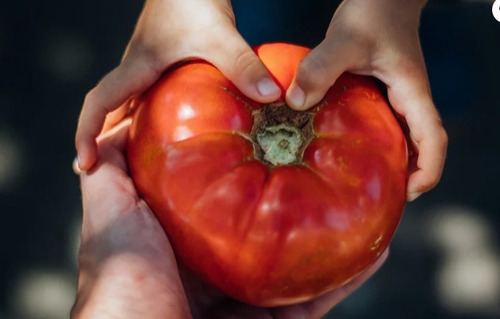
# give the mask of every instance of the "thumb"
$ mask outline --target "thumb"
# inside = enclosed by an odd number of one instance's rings
[[[276,100],[281,96],[281,91],[270,75],[267,69],[256,54],[236,30],[232,30],[224,39],[223,51],[217,50],[212,50],[213,56],[207,57],[209,61],[215,65],[244,95],[256,101],[263,103],[268,103]]]
[[[335,47],[324,41],[310,52],[300,63],[293,80],[286,93],[287,104],[293,108],[299,110],[305,110],[317,104],[324,96],[329,89],[343,72],[351,67],[352,55],[347,52],[346,48]]]

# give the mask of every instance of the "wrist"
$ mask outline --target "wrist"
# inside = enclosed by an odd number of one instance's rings
[[[146,319],[167,318],[191,318],[188,304],[178,275],[174,277],[168,269],[159,269],[136,255],[121,254],[107,259],[96,269],[89,269],[85,266],[81,266],[79,278],[77,298],[71,313],[71,319],[100,318],[104,319],[111,318],[142,318]]]
[[[421,12],[427,0],[344,0],[337,9],[330,25],[330,29],[337,23],[335,20],[341,21],[340,26],[342,27],[349,26],[349,28],[356,28],[358,33],[375,34],[382,38],[387,32],[392,33],[394,32],[403,34],[409,32],[413,32],[417,30],[419,24]]]
[[[428,0],[343,0],[341,6],[345,4],[354,4],[359,7],[365,8],[367,13],[372,12],[383,12],[381,11],[400,13],[413,13],[419,16],[423,8]]]

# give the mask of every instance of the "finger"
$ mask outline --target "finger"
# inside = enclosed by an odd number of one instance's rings
[[[267,69],[255,53],[234,28],[230,28],[227,35],[220,38],[225,41],[223,45],[213,47],[212,54],[207,54],[207,59],[212,63],[246,96],[256,101],[264,103],[269,103],[278,99],[281,94],[281,90],[271,77]],[[220,50],[221,46],[225,50]]]
[[[342,73],[353,66],[353,57],[354,53],[349,51],[346,46],[341,47],[337,45],[333,45],[329,42],[325,40],[310,52],[301,62],[297,70],[293,81],[286,93],[286,98],[288,105],[297,110],[305,110],[317,104],[323,97],[327,91],[335,82]]]
[[[109,132],[107,135],[106,133],[116,126],[114,125],[119,125],[128,112],[128,106],[126,102],[116,110],[108,114],[105,121],[101,134],[97,139],[102,135],[103,137],[109,135]],[[81,170],[79,166],[78,160],[79,159],[75,157],[72,163],[72,167],[73,171],[76,175],[81,175]]]
[[[84,209],[90,208],[94,211],[122,211],[135,205],[136,201],[135,196],[129,196],[135,194],[135,189],[127,174],[127,164],[124,154],[124,150],[126,146],[129,128],[131,120],[127,119],[114,127],[102,135],[98,137],[99,151],[99,156],[97,162],[90,170],[82,171],[80,175],[81,179],[82,193]],[[117,188],[121,192],[112,192]]]
[[[81,171],[78,164],[78,159],[75,157],[72,163],[72,168],[73,172],[77,175],[80,175]]]
[[[109,130],[102,134],[96,139],[99,146],[98,153],[99,157],[95,165],[89,170],[80,172],[83,178],[84,177],[92,175],[103,166],[109,165],[121,171],[126,174],[128,168],[124,154],[127,144],[129,128],[132,120],[131,118],[127,118],[116,125]]]
[[[116,152],[123,156],[123,153],[126,149],[129,128],[132,122],[132,117],[127,118],[123,119],[97,137],[97,143],[104,149],[98,152],[104,154],[109,151]]]
[[[447,135],[443,127],[439,116],[429,98],[425,101],[421,101],[421,110],[413,112],[407,115],[406,119],[417,155],[416,167],[410,168],[412,171],[409,177],[407,191],[407,200],[412,201],[418,197],[423,193],[429,191],[437,185],[441,177],[443,170],[446,157],[447,145],[448,140]],[[410,104],[418,102],[413,100]],[[422,105],[428,104],[428,107]]]
[[[107,114],[115,110],[121,105],[131,96],[146,89],[159,77],[160,73],[154,69],[145,61],[140,60],[137,62],[129,63],[125,61],[119,66],[105,76],[99,84],[87,94],[83,105],[78,124],[75,140],[76,147],[78,155],[79,169],[86,170],[90,169],[97,159],[97,149],[96,138],[101,131]]]
[[[378,271],[387,259],[389,253],[389,249],[386,249],[374,264],[363,273],[347,284],[312,301],[292,306],[275,309],[275,318],[281,319],[282,318],[320,318],[326,314],[330,309],[339,303],[368,280],[370,277]]]
[[[417,157],[415,162],[417,167],[409,167],[410,173],[407,190],[407,200],[412,201],[422,194],[436,186],[440,179],[442,174],[446,157],[448,138],[446,132],[443,127],[439,114],[434,104],[428,87],[426,78],[419,76],[414,78],[407,76],[407,80],[401,81],[396,85],[389,87],[388,92],[390,101],[395,110],[404,117],[409,129],[413,147]]]
[[[120,106],[115,110],[107,114],[100,134],[102,134],[108,131],[109,130],[121,121],[122,121],[124,117],[128,114],[129,110],[129,100],[128,100]]]

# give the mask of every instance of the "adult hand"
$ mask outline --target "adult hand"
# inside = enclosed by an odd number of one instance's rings
[[[277,99],[281,93],[279,88],[270,77],[267,70],[235,28],[235,23],[230,0],[148,0],[146,3],[120,65],[105,76],[86,96],[80,116],[75,141],[78,155],[79,169],[84,170],[90,169],[97,159],[97,149],[96,138],[102,130],[107,113],[109,126],[121,120],[127,113],[128,105],[123,103],[130,97],[141,93],[151,86],[167,68],[180,61],[197,58],[205,60],[213,64],[247,96],[259,102],[271,102]]]
[[[290,306],[273,308],[259,308],[238,302],[201,282],[177,264],[171,245],[161,226],[147,205],[138,195],[131,179],[128,175],[126,161],[124,153],[130,120],[124,121],[98,138],[98,160],[93,169],[80,172],[83,204],[83,217],[79,258],[79,278],[77,299],[72,311],[71,318],[131,318],[149,319],[182,318],[319,318],[368,279],[382,264],[388,255],[386,251],[371,268],[346,285],[309,302]]]
[[[360,74],[374,76],[386,84],[390,103],[408,126],[414,154],[410,159],[410,172],[406,197],[410,201],[434,187],[440,179],[446,155],[447,137],[438,113],[433,103],[418,35],[418,28],[420,13],[425,1],[421,0],[396,1],[392,0],[346,0],[339,6],[332,19],[324,40],[303,60],[298,69],[295,78],[286,95],[288,104],[299,110],[306,109],[316,104],[344,71]]]

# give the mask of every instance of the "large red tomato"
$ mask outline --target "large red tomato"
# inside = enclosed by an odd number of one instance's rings
[[[368,268],[387,247],[396,229],[404,207],[407,177],[407,148],[404,135],[384,96],[371,78],[347,74],[342,75],[317,106],[305,112],[292,111],[284,102],[284,95],[275,103],[263,105],[248,99],[212,65],[199,61],[182,65],[165,74],[153,87],[136,101],[138,106],[130,132],[128,155],[130,170],[139,192],[155,213],[165,230],[180,261],[207,282],[240,301],[261,306],[277,306],[309,300],[346,283]],[[255,50],[285,93],[301,60],[310,49],[288,44],[259,45]]]

